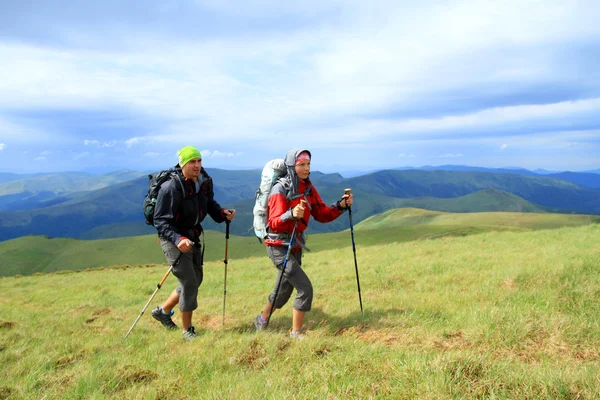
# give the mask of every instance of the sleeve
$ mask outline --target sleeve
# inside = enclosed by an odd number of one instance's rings
[[[311,206],[311,214],[317,222],[325,223],[330,222],[336,219],[343,214],[343,210],[340,210],[338,206],[337,207],[337,202],[329,206],[324,203],[316,189],[313,187],[309,196],[308,196]]]
[[[272,232],[282,232],[287,231],[290,221],[295,221],[292,215],[292,212],[285,195],[284,186],[277,182],[273,187],[269,196],[268,205],[268,225]]]
[[[215,222],[220,223],[224,222],[226,218],[222,208],[218,202],[214,199],[214,195],[213,184],[212,178],[209,177],[207,182],[203,189],[204,194],[207,199],[207,212]]]
[[[176,216],[176,212],[179,208],[181,201],[180,197],[173,188],[173,187],[170,183],[162,186],[159,191],[157,197],[154,214],[154,225],[158,232],[159,236],[167,239],[176,245],[178,244],[182,237],[182,236],[175,231],[174,224]]]

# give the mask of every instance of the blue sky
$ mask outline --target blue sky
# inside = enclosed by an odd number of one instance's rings
[[[151,170],[175,164],[177,148],[192,144],[202,150],[205,168],[261,168],[268,159],[283,157],[289,148],[304,147],[313,151],[313,169],[326,172],[368,170],[409,166],[458,164],[478,166],[580,171],[600,168],[600,3],[596,1],[533,0],[479,1],[338,1],[127,1],[92,2],[3,0],[0,9],[0,172],[139,169]]]

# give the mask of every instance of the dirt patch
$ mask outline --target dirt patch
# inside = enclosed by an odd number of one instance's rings
[[[69,365],[73,364],[80,360],[84,358],[85,354],[85,351],[80,351],[79,353],[75,354],[70,354],[62,357],[58,359],[55,363],[55,365],[59,368],[65,367]]]
[[[248,348],[239,355],[236,360],[237,364],[246,366],[250,367],[254,369],[261,369],[265,367],[269,363],[269,359],[267,353],[265,349],[257,340],[253,340],[250,344]]]
[[[330,349],[327,347],[322,347],[322,348],[314,350],[313,353],[316,357],[320,358],[324,358],[331,354],[331,349]]]
[[[337,330],[332,334],[335,336],[341,335],[345,334],[348,330],[348,328],[341,328]]]
[[[0,329],[11,329],[16,326],[16,324],[15,322],[7,321],[0,321]]]
[[[575,353],[575,358],[580,360],[589,361],[596,361],[600,360],[600,352],[598,351],[586,350],[582,351],[579,351]]]
[[[127,365],[117,370],[116,378],[112,382],[114,386],[104,388],[106,392],[112,393],[121,391],[133,385],[142,383],[145,384],[153,381],[159,378],[159,375],[154,371],[143,369],[139,369],[132,365]]]
[[[445,350],[466,349],[471,348],[472,346],[468,339],[464,338],[464,335],[462,331],[457,331],[455,332],[447,333],[443,334],[443,340],[435,341],[433,345],[437,348]]]
[[[0,387],[0,400],[8,399],[9,398],[14,394],[16,394],[16,390],[13,388],[7,386],[4,386]]]
[[[290,340],[283,340],[277,344],[276,351],[277,354],[281,354],[285,352],[289,347],[291,343]]]
[[[198,318],[199,322],[199,325],[204,326],[208,328],[215,329],[222,327],[223,323],[223,321],[222,316],[215,316],[203,315]]]
[[[108,314],[112,311],[108,308],[104,308],[104,309],[97,310],[92,313],[92,316],[95,316]]]
[[[511,277],[512,278],[508,278],[503,281],[502,286],[511,289],[516,289],[517,287],[515,280]]]

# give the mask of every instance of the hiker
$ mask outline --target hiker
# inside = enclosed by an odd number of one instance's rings
[[[279,272],[272,292],[268,297],[268,301],[261,313],[254,318],[254,325],[259,331],[267,327],[271,313],[286,304],[295,288],[297,292],[293,305],[291,339],[303,339],[305,331],[303,325],[306,312],[311,310],[313,295],[313,287],[308,277],[302,268],[302,254],[306,237],[303,232],[307,229],[311,214],[319,222],[326,223],[337,219],[353,202],[353,194],[344,194],[341,199],[331,206],[324,204],[316,189],[312,184],[309,178],[311,162],[311,153],[307,150],[292,149],[288,152],[285,159],[287,175],[275,183],[270,192],[268,203],[268,233],[265,242],[269,257]],[[284,262],[294,227],[296,227],[296,234],[293,240],[289,258],[283,271]]]
[[[169,264],[173,266],[173,274],[179,279],[179,284],[164,303],[152,311],[152,316],[168,329],[178,329],[171,317],[174,313],[173,308],[179,304],[184,339],[192,339],[197,336],[192,320],[193,311],[197,308],[198,289],[203,279],[203,249],[199,241],[203,230],[201,223],[208,213],[216,223],[233,220],[236,211],[222,208],[214,199],[213,182],[202,166],[201,153],[194,146],[187,146],[178,151],[178,165],[176,165],[176,175],[161,186],[157,197],[154,215],[154,225],[157,229],[162,249]]]

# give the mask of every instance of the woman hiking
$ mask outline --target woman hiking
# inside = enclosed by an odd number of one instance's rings
[[[305,332],[303,325],[306,312],[311,310],[313,295],[312,283],[302,268],[302,256],[305,240],[304,231],[307,229],[311,215],[317,222],[326,223],[336,219],[353,204],[353,194],[344,194],[340,200],[329,206],[324,203],[310,180],[311,154],[308,150],[293,149],[287,152],[285,160],[287,175],[276,183],[271,190],[268,202],[268,237],[265,241],[268,255],[279,272],[272,292],[268,297],[268,301],[260,314],[255,317],[254,324],[259,331],[267,327],[271,313],[286,304],[295,288],[297,293],[293,303],[292,328],[290,335],[291,339],[303,339]],[[291,245],[288,261],[284,260],[291,241]]]

